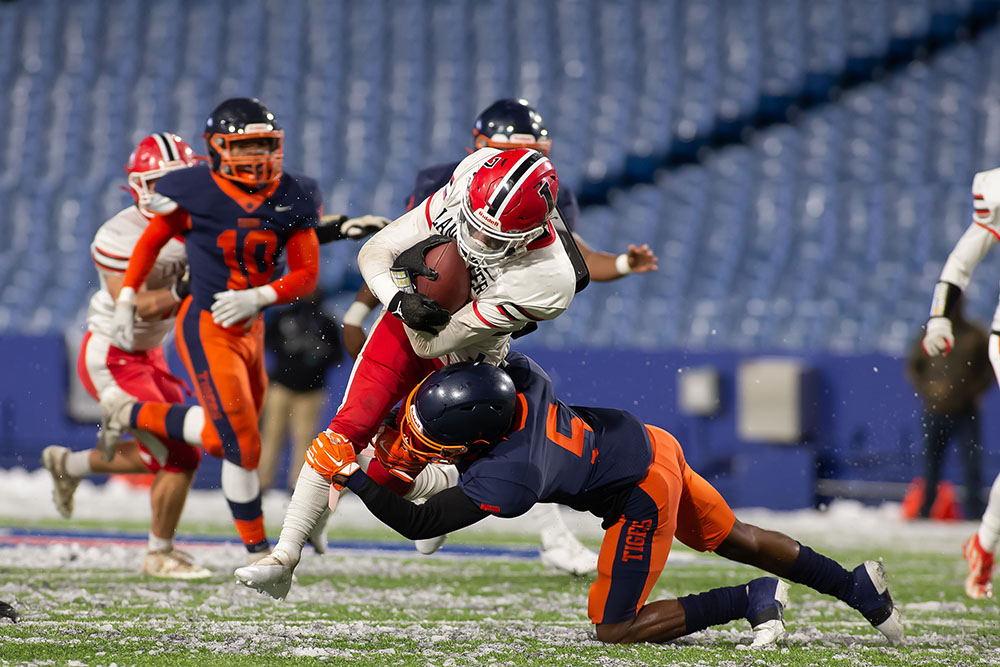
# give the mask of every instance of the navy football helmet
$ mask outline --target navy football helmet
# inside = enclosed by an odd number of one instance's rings
[[[480,363],[462,362],[437,370],[422,381],[407,397],[400,426],[404,448],[415,461],[452,464],[461,456],[498,442],[509,432],[517,411],[518,395],[513,382],[507,373],[495,366]]]
[[[260,189],[280,179],[282,171],[283,132],[274,115],[259,100],[252,98],[231,98],[221,103],[211,114],[207,121],[204,135],[212,169],[221,176],[250,189]]]
[[[551,146],[551,141],[540,114],[523,99],[502,99],[493,103],[482,112],[476,120],[473,131],[476,150],[487,146],[503,150],[513,148],[531,148],[537,150],[547,156]]]

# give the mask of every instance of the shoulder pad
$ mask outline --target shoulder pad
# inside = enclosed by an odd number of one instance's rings
[[[1000,204],[1000,168],[977,173],[973,179],[972,192],[974,200],[974,220],[981,224],[989,224],[995,222],[997,208]]]
[[[172,212],[178,208],[178,204],[171,199],[161,194],[154,192],[151,197],[150,202],[147,208],[154,213],[161,215],[166,215]]]

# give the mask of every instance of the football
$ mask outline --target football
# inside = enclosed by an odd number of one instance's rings
[[[438,280],[430,280],[421,276],[416,277],[416,291],[432,299],[450,313],[454,313],[469,301],[471,293],[471,283],[468,269],[458,249],[457,242],[453,241],[436,246],[428,251],[425,256],[426,265],[438,273]]]

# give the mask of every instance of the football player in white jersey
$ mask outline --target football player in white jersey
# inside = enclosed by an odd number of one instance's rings
[[[112,388],[141,400],[184,404],[185,384],[169,372],[162,347],[173,324],[178,306],[183,299],[187,261],[184,244],[172,238],[157,256],[153,270],[136,299],[135,339],[134,353],[113,346],[111,325],[114,306],[133,249],[152,216],[148,206],[156,199],[155,182],[166,173],[195,164],[196,160],[190,145],[172,133],[156,133],[141,140],[126,164],[129,190],[136,202],[101,225],[91,245],[91,254],[100,278],[101,289],[92,296],[87,319],[89,329],[82,342],[78,360],[78,373],[85,388],[95,399]],[[201,578],[211,576],[211,572],[195,564],[191,556],[174,548],[173,538],[196,470],[201,460],[201,449],[178,440],[155,435],[147,431],[134,430],[135,440],[100,439],[100,448],[72,452],[65,447],[55,445],[44,448],[41,459],[53,478],[55,503],[59,513],[68,518],[73,512],[73,495],[81,477],[94,474],[153,472],[155,477],[151,490],[152,517],[147,552],[141,569],[148,575],[175,578]]]
[[[1000,238],[1000,168],[975,174],[972,187],[974,206],[973,221],[952,250],[943,268],[934,291],[930,313],[923,342],[924,349],[929,356],[947,355],[956,341],[952,330],[951,314],[962,292],[969,284],[973,270]],[[969,572],[965,580],[965,592],[974,599],[993,597],[992,578],[995,551],[1000,540],[1000,475],[993,483],[978,532],[969,537],[962,546],[962,552],[969,565]],[[1000,383],[1000,305],[999,303],[992,322],[989,348],[990,361]],[[969,493],[979,492],[970,488]]]
[[[509,349],[511,334],[532,322],[555,318],[569,306],[575,292],[576,276],[571,260],[556,235],[551,221],[558,192],[558,177],[549,160],[540,152],[525,148],[503,151],[488,148],[474,152],[457,166],[449,183],[372,237],[359,252],[358,263],[368,286],[385,308],[356,361],[341,405],[330,426],[312,442],[287,511],[279,541],[271,555],[235,572],[239,582],[280,599],[286,595],[303,545],[338,493],[330,494],[332,470],[341,467],[330,459],[330,442],[350,442],[358,452],[367,446],[392,408],[432,370],[457,361],[474,360],[501,365]],[[471,273],[471,300],[452,315],[413,289],[417,277],[434,275],[424,262],[426,250],[454,238]],[[429,466],[413,478],[389,456],[392,446],[378,447],[366,470],[369,477],[409,499],[425,498],[455,483],[454,468]],[[441,544],[437,541],[421,550],[429,553]]]

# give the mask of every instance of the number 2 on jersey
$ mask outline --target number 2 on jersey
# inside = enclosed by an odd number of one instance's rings
[[[230,229],[217,236],[217,246],[222,248],[226,265],[230,270],[230,275],[227,281],[227,288],[239,290],[263,285],[269,282],[275,269],[274,257],[277,246],[277,239],[275,233],[269,230],[251,230],[245,234],[241,248],[237,248],[237,230]]]

